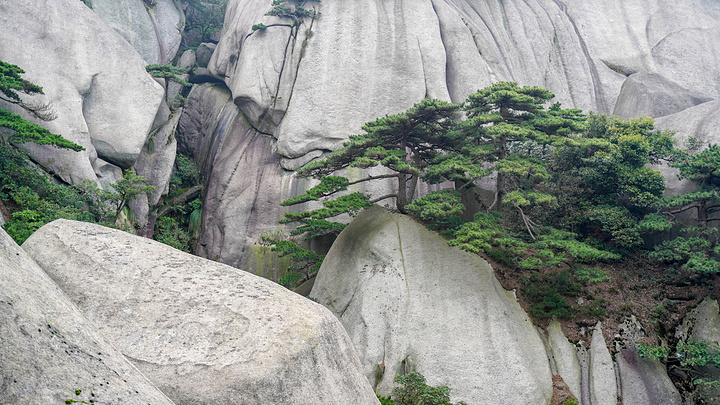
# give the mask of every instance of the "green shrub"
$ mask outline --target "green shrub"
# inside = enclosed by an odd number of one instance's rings
[[[461,196],[459,191],[452,189],[444,189],[446,190],[435,191],[414,200],[406,206],[407,212],[417,218],[427,223],[430,228],[442,232],[455,232],[464,222],[459,216],[464,212],[465,208],[461,201]]]
[[[572,275],[567,271],[562,271],[546,274],[533,274],[524,280],[521,290],[531,305],[529,312],[533,315],[539,318],[550,318],[555,317],[567,319],[572,319],[575,315],[577,311],[566,301],[566,296],[577,297],[580,292],[580,285],[572,280]]]
[[[146,66],[146,71],[154,77],[161,78],[165,78],[176,82],[184,86],[190,87],[192,84],[179,77],[187,73],[185,69],[168,64],[161,65],[159,64],[153,64]]]
[[[389,403],[386,397],[384,404],[405,405],[454,405],[450,400],[450,389],[446,386],[441,386],[433,387],[426,384],[425,376],[417,372],[413,372],[395,378],[395,383],[401,385],[393,389],[392,395],[392,399]],[[464,405],[464,402],[460,402],[456,405]]]
[[[305,281],[311,278],[319,269],[325,257],[324,255],[319,255],[311,250],[302,248],[294,242],[289,240],[284,240],[262,237],[263,242],[273,246],[272,251],[278,252],[278,257],[283,257],[288,256],[291,264],[288,269],[288,273],[279,280],[278,283],[289,289],[295,288]]]
[[[585,283],[594,284],[603,282],[610,281],[610,276],[604,271],[600,269],[587,267],[580,265],[575,270],[575,274],[577,278],[580,282]]]

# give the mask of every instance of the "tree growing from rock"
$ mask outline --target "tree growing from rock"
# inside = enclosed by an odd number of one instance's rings
[[[395,191],[382,196],[370,196],[355,192],[324,202],[324,208],[298,213],[287,213],[284,222],[299,222],[303,224],[296,232],[312,231],[321,234],[323,229],[337,233],[344,226],[331,223],[325,219],[345,213],[353,213],[376,202],[392,199],[400,212],[406,212],[406,207],[413,199],[419,179],[436,157],[444,152],[449,133],[455,126],[459,105],[438,100],[425,99],[403,113],[384,117],[363,126],[364,134],[351,136],[349,141],[341,148],[328,154],[325,158],[310,163],[296,172],[298,177],[312,177],[320,180],[320,184],[307,191],[304,195],[284,201],[281,205],[288,206],[328,198],[346,190],[353,185],[385,179],[393,179],[396,186]],[[359,179],[352,181],[343,176],[332,175],[344,169],[351,168],[369,169],[374,167],[381,167],[385,169],[382,173],[365,175]]]
[[[523,210],[530,206],[552,203],[555,199],[552,195],[539,189],[537,185],[550,177],[547,169],[551,152],[557,147],[578,142],[570,136],[584,130],[584,116],[579,109],[562,109],[557,102],[547,110],[544,105],[555,97],[549,90],[529,86],[521,87],[512,82],[500,82],[469,95],[464,107],[468,118],[459,124],[447,144],[448,153],[440,155],[429,169],[425,177],[431,182],[436,183],[447,179],[455,182],[457,188],[462,189],[471,186],[480,178],[495,175],[495,198],[488,210],[501,210],[507,205],[517,210],[531,236],[533,224]]]
[[[45,121],[53,120],[57,117],[50,104],[28,103],[22,100],[21,93],[28,95],[44,94],[41,87],[22,78],[21,74],[26,73],[20,67],[1,61],[0,63],[0,100],[20,107],[34,116]],[[51,145],[56,147],[78,151],[84,150],[83,147],[67,140],[60,135],[54,134],[39,125],[31,123],[19,116],[4,109],[0,109],[0,126],[9,129],[8,141],[14,144],[29,142],[45,145]]]
[[[642,244],[642,234],[667,229],[669,224],[661,215],[653,213],[665,190],[664,178],[659,170],[646,166],[672,160],[677,152],[673,147],[672,132],[655,129],[653,120],[647,117],[627,120],[591,113],[588,122],[588,129],[581,135],[584,142],[559,148],[553,156],[550,171],[553,177],[549,185],[559,197],[557,209],[548,212],[560,226],[571,229],[587,238],[592,238],[618,249],[633,249]]]
[[[687,179],[696,184],[697,189],[682,195],[663,198],[659,203],[665,213],[671,220],[675,220],[676,216],[685,212],[695,212],[697,225],[685,226],[681,229],[681,235],[672,240],[663,242],[650,253],[650,257],[656,260],[680,266],[684,270],[697,277],[704,278],[712,274],[720,273],[720,247],[717,242],[720,235],[720,230],[711,224],[720,220],[715,214],[720,210],[720,147],[716,145],[709,145],[706,149],[696,154],[684,154],[671,164],[679,169],[678,179]]]

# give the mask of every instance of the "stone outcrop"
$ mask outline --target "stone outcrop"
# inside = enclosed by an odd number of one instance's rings
[[[380,207],[374,207],[359,214],[335,241],[317,276],[311,297],[327,307],[341,320],[360,355],[365,374],[381,395],[388,395],[392,389],[394,376],[414,369],[423,374],[431,385],[446,385],[451,388],[454,401],[462,400],[471,403],[543,404],[549,402],[552,394],[552,375],[541,337],[515,299],[514,294],[506,291],[499,285],[489,265],[480,257],[449,247],[440,236],[427,230],[407,217],[392,213]]]
[[[709,353],[714,353],[720,343],[720,308],[717,301],[707,296],[698,306],[687,314],[682,323],[676,330],[675,336],[678,341],[685,342],[694,342],[703,341],[710,345]],[[720,387],[697,385],[696,390],[693,394],[706,403],[715,403],[720,396]],[[706,365],[693,367],[705,381],[715,381],[720,380],[720,367],[715,366],[711,361]]]
[[[233,268],[180,252],[160,243],[96,225],[59,219],[42,227],[25,242],[23,247],[97,327],[98,332],[105,336],[157,386],[178,404],[284,404],[309,403],[378,404],[377,399],[364,376],[357,356],[347,335],[335,317],[324,308],[267,280]]]
[[[52,121],[39,121],[21,110],[9,108],[15,112],[86,148],[84,152],[74,152],[30,143],[21,145],[36,161],[50,168],[68,183],[77,183],[84,179],[98,181],[100,176],[114,171],[104,167],[109,163],[124,168],[129,168],[140,153],[163,97],[163,88],[145,72],[145,62],[127,42],[81,1],[73,0],[41,0],[31,2],[13,0],[0,3],[0,42],[14,46],[0,46],[0,60],[17,65],[25,70],[24,78],[43,87],[45,95],[28,98],[27,102],[52,103],[58,118]]]
[[[156,388],[109,343],[48,276],[43,271],[7,234],[4,230],[0,229],[0,402],[4,404],[62,404],[69,400],[88,403],[92,400],[102,404],[172,405],[172,401]]]
[[[92,0],[92,9],[99,15],[129,43],[133,46],[148,64],[163,64],[170,63],[178,51],[181,41],[181,35],[185,22],[185,15],[179,3],[175,0],[155,0],[153,7],[148,7],[143,0]]]
[[[676,338],[682,341],[695,341],[702,340],[712,342],[720,343],[720,307],[717,301],[710,298],[706,298],[684,318],[682,325],[676,330]]]
[[[177,144],[174,135],[182,110],[176,112],[164,125],[152,133],[141,153],[133,166],[137,174],[145,178],[148,184],[157,186],[149,195],[142,193],[128,204],[135,214],[137,227],[143,228],[147,225],[149,210],[159,204],[161,197],[169,193],[169,185],[176,156]]]
[[[614,115],[624,118],[632,118],[642,116],[661,117],[685,110],[711,100],[707,97],[696,95],[664,77],[656,73],[638,73],[630,76],[624,82],[614,108]]]
[[[641,357],[638,352],[637,342],[646,336],[636,318],[632,317],[625,320],[619,338],[615,340],[615,348],[617,352],[615,356],[615,365],[619,382],[618,387],[619,394],[622,398],[624,404],[656,404],[679,405],[683,403],[681,396],[668,376],[666,367],[657,360]]]
[[[657,404],[682,404],[681,397],[668,376],[665,367],[657,360],[640,358],[635,342],[646,336],[634,318],[626,320],[619,335],[614,338],[612,355],[598,323],[593,329],[590,343],[569,343],[557,322],[551,322],[546,331],[538,333],[517,303],[513,293],[505,291],[498,283],[487,262],[477,256],[449,247],[442,238],[406,217],[374,206],[358,215],[340,235],[330,250],[317,276],[310,296],[329,308],[343,323],[360,355],[366,375],[381,395],[389,394],[394,376],[416,369],[427,377],[429,384],[450,386],[454,399],[476,404],[547,404],[554,392],[553,401],[574,396],[584,404],[615,405],[620,397],[626,405]]]

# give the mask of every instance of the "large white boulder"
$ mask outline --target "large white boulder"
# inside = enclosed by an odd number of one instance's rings
[[[59,220],[43,226],[25,242],[23,247],[48,273],[84,314],[96,324],[98,332],[104,335],[154,383],[178,404],[308,404],[312,403],[373,404],[379,403],[363,374],[357,356],[347,335],[335,317],[321,306],[267,280],[233,268],[181,252],[157,242],[93,224]]]
[[[26,71],[24,78],[43,87],[45,95],[28,98],[31,102],[51,102],[58,114],[55,120],[46,122],[35,119],[20,109],[9,109],[86,148],[84,152],[73,152],[28,143],[21,146],[37,161],[53,170],[64,180],[71,183],[77,183],[84,179],[98,180],[104,160],[124,168],[129,168],[140,153],[164,94],[163,89],[145,70],[146,64],[133,48],[80,0],[42,0],[34,1],[10,0],[0,3],[0,42],[6,45],[0,47],[0,60],[20,66]],[[9,108],[1,103],[0,108]]]
[[[544,345],[538,332],[516,301],[515,295],[500,286],[487,262],[478,256],[449,247],[441,237],[408,218],[376,206],[360,213],[338,237],[324,261],[310,296],[329,308],[343,323],[360,355],[365,374],[375,385],[378,393],[388,395],[392,389],[394,376],[413,368],[426,376],[429,385],[446,385],[451,388],[454,401],[462,400],[474,404],[544,404],[549,402],[552,392],[552,377]]]
[[[62,404],[69,400],[87,403],[91,400],[105,404],[172,405],[172,401],[156,388],[109,343],[98,331],[98,327],[89,321],[60,289],[26,253],[8,235],[4,230],[0,230],[0,402],[4,404]]]

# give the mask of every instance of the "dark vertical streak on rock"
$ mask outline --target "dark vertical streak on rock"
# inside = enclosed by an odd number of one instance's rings
[[[169,61],[166,60],[164,46],[160,32],[153,14],[152,14],[146,5],[146,10],[153,27],[155,33],[159,51],[160,55],[159,64],[165,64]]]
[[[442,21],[437,11],[435,4],[435,0],[432,0],[431,4],[434,12],[438,21],[438,28],[440,35],[440,39],[444,49],[445,53],[445,82],[446,88],[450,97],[450,102],[457,102],[456,98],[454,94],[452,94],[451,77],[449,77],[450,67],[450,61],[451,59],[448,53],[448,47],[446,44],[446,39],[444,35],[444,29]],[[427,89],[427,83],[426,86]]]
[[[582,51],[588,63],[591,73],[590,78],[592,82],[595,99],[596,104],[600,112],[609,113],[611,112],[605,102],[602,92],[598,70],[589,52],[587,45],[581,35],[573,18],[568,14],[566,6],[559,0],[552,0],[567,17],[568,21],[572,26],[580,45]]]
[[[297,37],[297,33],[298,25],[290,27],[290,32],[286,44],[285,48],[283,61],[281,65],[280,71],[278,75],[278,78],[273,101],[273,108],[275,108],[277,102],[277,98],[279,93],[285,66],[287,62],[288,56],[288,50],[292,42],[293,48]]]
[[[289,107],[292,97],[294,88],[297,81],[298,76],[300,68],[300,65],[305,54],[307,45],[312,34],[312,29],[314,24],[315,18],[312,19],[305,35],[305,39],[303,41],[295,70],[295,75],[294,75],[287,102],[287,106]]]
[[[485,26],[493,41],[494,42],[500,57],[499,62],[503,62],[505,68],[503,73],[507,74],[509,76],[509,80],[515,80],[514,73],[512,69],[507,69],[507,63],[509,59],[505,53],[504,49],[491,26],[481,12],[480,12],[475,8],[475,4],[470,4],[470,6]],[[477,44],[477,39],[475,42],[478,49],[478,53],[482,55],[482,51]],[[496,74],[499,72],[493,72]]]

